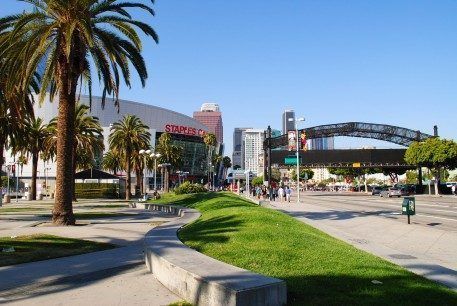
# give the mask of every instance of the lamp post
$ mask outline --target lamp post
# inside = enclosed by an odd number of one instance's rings
[[[156,179],[157,173],[157,159],[161,157],[161,154],[159,153],[153,153],[149,156],[152,158],[154,158],[154,191],[158,190],[157,189],[157,177]]]
[[[45,181],[45,185],[46,195],[48,199],[49,197],[48,189],[47,176],[50,169],[51,171],[51,167],[46,167],[46,165],[44,169]]]
[[[302,117],[294,119],[295,118],[289,118],[289,121],[294,121],[295,125],[295,131],[296,151],[296,157],[297,163],[296,167],[297,177],[297,203],[300,203],[300,187],[299,183],[300,183],[299,179],[300,177],[299,158],[299,145],[298,126],[298,122],[304,122],[305,120],[306,119]]]
[[[147,157],[151,154],[151,150],[148,149],[146,150],[143,149],[139,151],[140,155],[141,155],[144,157],[144,161],[143,178],[143,193],[145,197],[146,195],[146,169]]]

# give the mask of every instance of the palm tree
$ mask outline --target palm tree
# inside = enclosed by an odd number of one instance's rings
[[[149,127],[142,122],[139,118],[133,115],[127,115],[122,118],[122,120],[113,124],[111,128],[111,133],[109,136],[109,144],[110,150],[114,150],[120,154],[123,159],[124,168],[126,171],[127,176],[126,185],[126,200],[130,200],[131,184],[132,156],[135,152],[139,152],[139,150],[150,146],[150,141],[151,135],[149,132]]]
[[[0,169],[2,168],[4,161],[4,150],[16,145],[14,144],[20,141],[24,136],[19,134],[25,130],[23,128],[25,116],[33,116],[33,99],[30,93],[38,91],[39,78],[35,73],[25,95],[20,93],[18,87],[11,91],[6,90],[6,84],[9,78],[10,72],[6,66],[4,61],[0,56]],[[0,27],[0,45],[7,37]],[[16,147],[16,151],[20,149]]]
[[[167,133],[162,133],[158,140],[158,143],[156,147],[156,151],[162,155],[159,159],[161,163],[166,164],[170,164],[171,168],[176,168],[181,165],[182,161],[183,148],[175,145],[173,145],[171,136]],[[164,191],[167,192],[169,191],[169,175],[168,166],[162,168],[162,177],[164,177]]]
[[[5,58],[5,64],[10,73],[6,85],[7,92],[19,87],[23,93],[37,70],[42,76],[40,102],[49,91],[51,100],[58,94],[59,104],[58,118],[56,195],[53,213],[53,223],[70,225],[75,223],[72,206],[73,170],[73,158],[68,158],[73,152],[74,116],[77,90],[82,78],[85,77],[91,94],[91,62],[103,86],[102,104],[104,105],[106,94],[115,96],[115,105],[118,105],[119,89],[121,74],[127,86],[130,86],[130,62],[138,73],[143,87],[148,76],[144,60],[141,55],[141,41],[137,33],[137,28],[158,42],[158,37],[150,25],[133,18],[126,10],[130,8],[137,8],[155,15],[150,5],[130,1],[106,0],[24,0],[34,6],[32,11],[10,16],[0,19],[0,30],[8,34],[8,39],[0,40],[0,58]]]
[[[46,140],[49,136],[49,131],[46,126],[41,118],[28,117],[25,121],[24,130],[24,136],[23,141],[21,146],[24,153],[31,155],[32,159],[32,174],[31,187],[32,199],[36,201],[36,196],[37,192],[36,188],[37,170],[39,157],[40,153],[44,152],[46,148]]]
[[[109,171],[116,175],[117,172],[121,170],[125,170],[123,167],[122,162],[122,158],[120,154],[116,151],[114,150],[110,150],[104,154],[102,161],[102,169]]]
[[[222,163],[224,170],[223,175],[223,179],[224,181],[227,175],[227,171],[231,166],[232,168],[232,165],[230,157],[226,156],[224,156],[222,162]]]
[[[207,133],[206,135],[205,133],[203,140],[208,149],[207,163],[208,169],[208,184],[210,184],[211,178],[211,168],[212,162],[211,164],[212,158],[212,154],[217,143],[217,140],[215,135],[211,133]]]
[[[89,167],[92,167],[95,156],[102,153],[104,148],[103,139],[103,130],[97,117],[89,115],[89,106],[83,104],[77,103],[73,121],[75,127],[73,136],[72,165],[72,169],[73,177],[78,169],[85,169]],[[51,155],[56,154],[55,149],[57,145],[58,125],[58,118],[54,118],[50,121],[48,129],[53,132],[48,139],[46,144]],[[74,179],[73,182],[72,192],[73,196],[73,201],[76,201],[74,186]]]

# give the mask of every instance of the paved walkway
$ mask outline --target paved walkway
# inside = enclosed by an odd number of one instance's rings
[[[303,222],[321,230],[358,248],[381,257],[387,260],[402,266],[415,273],[444,284],[457,290],[457,233],[445,231],[413,224],[409,225],[384,217],[368,214],[358,218],[344,218],[345,210],[341,209],[337,211],[316,204],[317,199],[310,196],[304,196],[300,204],[293,202],[289,203],[283,202],[264,202],[264,205],[284,212]],[[332,215],[332,218],[313,218],[312,215]]]
[[[23,305],[78,305],[82,304],[105,305],[121,304],[146,305],[164,305],[181,300],[155,280],[146,269],[143,258],[143,240],[144,234],[157,224],[172,220],[176,217],[158,212],[140,211],[136,209],[121,209],[127,215],[85,221],[91,225],[71,227],[29,227],[44,219],[38,217],[14,215],[0,216],[1,221],[0,236],[16,236],[41,233],[95,241],[112,243],[121,246],[116,249],[11,266],[0,267],[0,303]]]

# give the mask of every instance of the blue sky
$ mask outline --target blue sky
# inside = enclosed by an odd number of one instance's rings
[[[432,133],[434,124],[438,125],[440,136],[456,139],[457,85],[457,1],[450,0],[430,1],[367,1],[284,0],[280,1],[237,0],[233,1],[211,0],[188,1],[157,0],[155,7],[157,14],[154,18],[136,13],[137,18],[150,23],[160,35],[160,43],[156,46],[151,40],[145,41],[144,52],[150,76],[144,89],[138,82],[131,89],[121,88],[122,98],[165,107],[190,115],[204,102],[217,102],[223,113],[226,153],[231,154],[233,127],[246,126],[263,128],[269,125],[280,129],[282,110],[293,107],[297,114],[306,118],[305,126],[354,121],[392,124]],[[336,141],[337,147],[359,147],[363,145],[376,145],[380,147],[394,147],[390,144],[361,139],[341,138]],[[16,1],[4,0],[2,4],[2,15],[20,11],[24,6]]]

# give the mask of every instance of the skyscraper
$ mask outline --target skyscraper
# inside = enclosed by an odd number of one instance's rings
[[[289,119],[293,119],[295,120],[295,115],[294,110],[285,110],[282,116],[282,132],[283,134],[287,134],[287,132],[291,130],[295,130],[295,122],[292,120],[293,121],[289,121]]]
[[[329,137],[327,138],[321,138],[311,139],[309,145],[309,149],[312,150],[333,150],[334,148],[334,137]]]
[[[219,143],[223,143],[223,129],[222,114],[220,111],[218,104],[214,103],[204,103],[201,107],[200,111],[194,111],[193,118],[208,127],[210,133],[214,133],[218,142]]]
[[[233,167],[238,166],[240,166],[243,170],[244,168],[244,160],[242,159],[244,147],[243,144],[243,132],[251,128],[235,128],[233,134],[233,146],[232,163]]]
[[[263,164],[261,162],[263,155],[264,130],[260,129],[248,129],[244,131],[243,130],[244,148],[243,156],[244,160],[244,169],[252,172],[257,175],[262,175]]]

